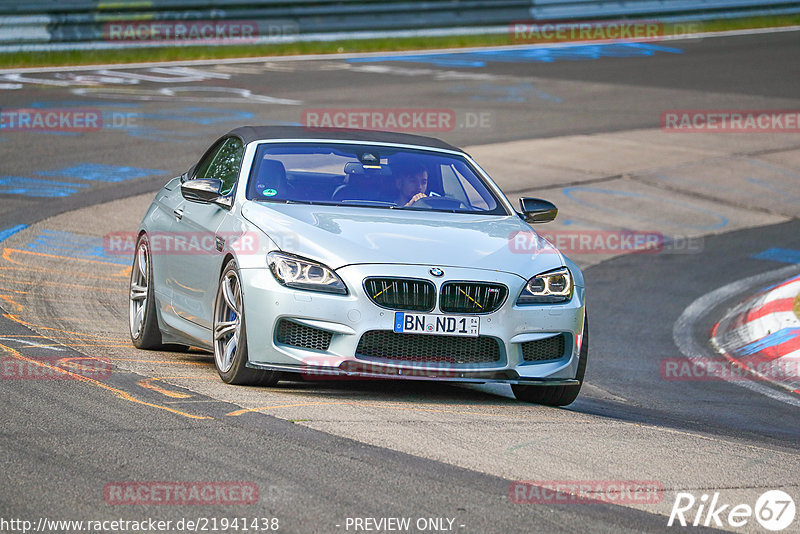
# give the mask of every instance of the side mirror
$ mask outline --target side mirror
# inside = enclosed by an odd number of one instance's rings
[[[522,212],[521,217],[527,222],[532,224],[537,223],[544,223],[554,221],[558,213],[557,207],[551,202],[545,200],[534,198],[524,197],[519,199]]]
[[[217,201],[221,195],[222,180],[217,179],[196,179],[184,181],[181,185],[181,194],[187,200],[196,202],[209,203]]]

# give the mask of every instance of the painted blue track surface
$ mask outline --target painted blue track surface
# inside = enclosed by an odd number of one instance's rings
[[[568,198],[584,206],[604,211],[617,216],[628,217],[683,228],[706,231],[719,229],[728,225],[728,220],[725,216],[697,207],[686,205],[676,201],[642,193],[628,191],[586,186],[572,186],[562,189],[563,194]],[[618,197],[622,199],[629,199],[634,198],[643,201],[648,201],[654,206],[665,203],[673,204],[678,208],[695,212],[700,216],[708,218],[714,221],[708,224],[698,224],[691,221],[674,222],[660,219],[657,214],[647,217],[631,213],[622,209],[613,208],[598,200],[604,197]]]
[[[776,247],[774,247],[752,256],[756,259],[767,260],[795,264],[800,264],[800,250]]]
[[[3,241],[8,238],[22,230],[28,227],[28,225],[22,224],[18,224],[0,231],[0,241]]]
[[[47,230],[43,230],[30,242],[26,243],[25,248],[32,251],[81,259],[88,259],[124,265],[130,265],[132,261],[132,254],[112,254],[105,248],[103,238],[79,234],[72,232]]]
[[[37,175],[58,177],[77,178],[91,181],[114,182],[119,182],[152,175],[168,174],[165,170],[118,166],[101,164],[82,163],[51,171],[38,171]]]
[[[56,180],[14,176],[0,176],[0,194],[50,198],[68,197],[88,188],[93,184],[84,182],[121,182],[149,176],[169,174],[164,170],[89,163],[79,163],[48,171],[36,171],[36,175],[60,179]]]
[[[408,54],[366,57],[349,59],[349,63],[366,63],[392,61],[422,63],[443,67],[458,67],[479,68],[493,62],[512,63],[523,63],[542,62],[549,63],[561,61],[582,61],[613,57],[620,58],[652,56],[659,53],[678,54],[684,52],[680,48],[644,43],[619,43],[520,47],[512,49],[446,53],[442,54]]]
[[[745,346],[736,351],[738,356],[746,356],[755,354],[765,349],[776,346],[796,338],[800,335],[800,328],[783,328]]]

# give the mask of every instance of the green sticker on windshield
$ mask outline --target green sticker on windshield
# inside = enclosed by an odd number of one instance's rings
[[[268,189],[266,189],[261,193],[265,196],[274,196],[277,194],[277,190],[270,188]]]

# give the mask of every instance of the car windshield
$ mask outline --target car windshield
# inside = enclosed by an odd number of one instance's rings
[[[422,150],[355,144],[263,143],[258,147],[249,179],[246,196],[250,200],[290,203],[305,203],[416,210],[508,215],[499,201],[465,159],[461,156]]]

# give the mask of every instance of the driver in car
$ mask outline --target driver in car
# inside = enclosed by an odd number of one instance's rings
[[[394,201],[397,206],[406,207],[427,196],[428,173],[424,166],[415,162],[411,162],[400,166],[397,170],[397,177],[395,181],[397,192]]]

